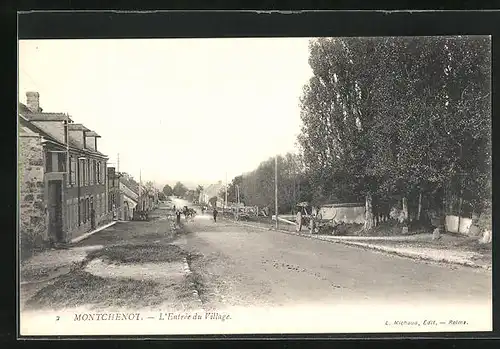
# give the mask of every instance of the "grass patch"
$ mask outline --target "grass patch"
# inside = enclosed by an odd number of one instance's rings
[[[373,244],[396,247],[430,248],[446,250],[451,250],[469,252],[475,252],[485,256],[492,256],[492,248],[491,244],[482,244],[477,241],[478,240],[464,237],[452,237],[444,235],[442,239],[438,240],[412,241],[385,241],[381,242],[365,241]]]
[[[102,278],[83,271],[78,270],[70,274],[59,277],[51,284],[39,291],[26,302],[26,309],[36,309],[47,308],[58,309],[68,307],[76,307],[91,304],[96,306],[111,307],[121,307],[132,306],[136,307],[157,305],[163,301],[162,292],[164,287],[157,283],[150,281],[140,281],[132,279],[112,279]]]
[[[47,278],[63,269],[69,269],[69,267],[65,266],[49,267],[45,267],[29,268],[21,266],[20,275],[20,280],[42,280]]]
[[[119,245],[106,247],[102,249],[90,252],[87,256],[87,260],[90,260],[99,258],[108,260],[112,262],[127,263],[143,263],[166,262],[175,262],[182,261],[186,254],[186,252],[176,245],[160,244],[156,245],[146,244],[132,244],[128,245]]]

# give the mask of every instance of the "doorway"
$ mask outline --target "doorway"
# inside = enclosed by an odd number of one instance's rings
[[[49,230],[50,237],[57,242],[61,242],[64,240],[63,237],[62,196],[62,180],[52,180],[48,182],[48,196]]]
[[[130,216],[129,203],[126,201],[124,201],[124,220],[130,220]]]
[[[90,212],[91,230],[95,230],[96,226],[96,214],[94,208],[94,202],[93,197],[90,197],[89,202],[90,200],[90,206],[89,208]]]

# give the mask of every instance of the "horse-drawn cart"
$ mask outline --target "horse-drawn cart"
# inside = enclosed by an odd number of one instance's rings
[[[324,218],[319,207],[314,207],[307,202],[301,202],[296,205],[298,211],[296,215],[296,228],[297,232],[301,231],[303,227],[308,227],[310,233],[313,234],[318,233],[322,230],[332,225],[334,219],[330,218]]]
[[[149,219],[148,212],[146,211],[139,211],[135,210],[133,214],[133,220],[136,221],[148,221]]]
[[[309,226],[311,221],[312,215],[312,206],[307,202],[301,202],[296,205],[297,210],[296,219],[296,228],[297,232],[300,232],[304,226]]]

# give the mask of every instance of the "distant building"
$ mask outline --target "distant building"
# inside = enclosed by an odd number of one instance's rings
[[[202,204],[209,204],[209,200],[213,197],[217,197],[218,198],[217,203],[217,207],[223,207],[224,203],[224,198],[220,198],[220,193],[224,188],[225,187],[221,180],[218,183],[209,185],[209,186],[201,191],[199,195],[199,203]]]
[[[108,195],[108,212],[112,215],[113,219],[118,220],[123,220],[123,197],[121,193],[120,183],[120,179],[121,175],[116,171],[114,167],[107,167]]]
[[[134,212],[137,208],[138,202],[138,194],[133,190],[121,182],[120,185],[120,190],[122,194],[123,198],[123,220],[132,220]]]
[[[107,221],[106,169],[107,156],[98,151],[98,141],[99,135],[80,124],[74,124],[69,115],[62,113],[46,113],[40,108],[38,92],[27,92],[27,105],[20,103],[18,110],[18,146],[19,199],[20,231],[23,244],[39,247],[52,243],[64,243],[92,229],[92,222],[95,227]]]

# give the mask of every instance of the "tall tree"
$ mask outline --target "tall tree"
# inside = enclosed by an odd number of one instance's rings
[[[173,195],[173,190],[171,186],[167,184],[163,187],[162,191],[165,196],[169,196]]]
[[[432,197],[464,196],[465,183],[477,193],[477,201],[488,192],[490,158],[489,154],[489,43],[487,38],[441,38],[435,38],[323,39],[312,40],[310,46],[310,62],[314,75],[306,86],[301,100],[303,128],[299,140],[303,152],[305,165],[315,196],[320,200],[350,200],[374,195],[374,208],[397,203],[406,211],[404,215],[408,218],[408,203],[419,202],[415,211],[420,212],[422,194]]]
[[[184,195],[188,190],[188,189],[185,185],[180,182],[177,182],[174,187],[173,190],[173,195],[181,197],[185,196]]]

